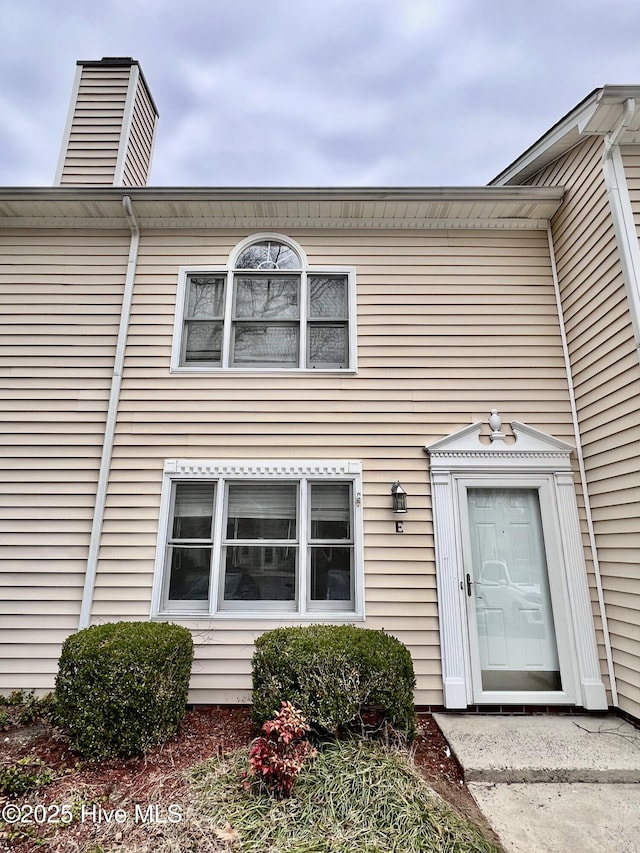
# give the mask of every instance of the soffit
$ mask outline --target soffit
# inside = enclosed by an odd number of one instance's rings
[[[143,228],[248,228],[299,228],[304,227],[377,228],[544,228],[561,203],[563,193],[560,188],[479,188],[376,189],[270,189],[92,188],[0,189],[0,227],[128,227],[121,199],[129,195],[138,224]]]

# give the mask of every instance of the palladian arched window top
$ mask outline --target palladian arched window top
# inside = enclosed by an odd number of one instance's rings
[[[349,267],[309,266],[305,250],[287,235],[261,232],[244,238],[229,252],[226,267],[182,267],[172,365],[174,369],[205,370],[299,370],[354,371],[356,366],[355,270]]]
[[[299,254],[289,245],[281,241],[273,239],[265,239],[253,242],[240,251],[235,262],[235,269],[272,270],[300,270],[303,266]]]

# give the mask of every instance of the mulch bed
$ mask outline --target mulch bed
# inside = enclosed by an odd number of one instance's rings
[[[181,800],[187,789],[183,770],[208,758],[223,755],[248,744],[259,732],[250,717],[250,708],[244,707],[198,707],[187,713],[176,736],[172,740],[140,758],[86,761],[71,752],[63,736],[48,726],[17,729],[0,733],[0,768],[27,756],[41,759],[47,766],[61,775],[45,787],[18,800],[0,797],[0,808],[8,802],[38,804],[47,808],[54,804],[82,802],[109,810],[121,808],[130,814],[138,803],[143,808],[156,803],[162,809]],[[413,746],[415,763],[429,785],[460,812],[481,826],[488,836],[495,838],[466,787],[460,767],[451,754],[445,739],[430,715],[419,715],[419,734]],[[37,850],[79,849],[96,834],[94,822],[76,820],[69,826],[56,831],[52,826],[35,824],[27,827],[28,837],[9,839],[0,830],[0,850],[15,853],[33,853]],[[65,846],[59,847],[63,838]]]

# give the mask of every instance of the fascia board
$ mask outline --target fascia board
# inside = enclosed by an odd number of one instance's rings
[[[558,146],[564,151],[569,149],[580,141],[580,127],[590,119],[596,109],[598,96],[602,90],[596,90],[584,101],[552,127],[520,156],[489,182],[488,186],[502,186],[520,182],[539,169],[547,162],[559,157]],[[554,153],[549,156],[550,149]]]
[[[595,135],[604,135],[611,130],[615,121],[598,121],[605,108],[617,103],[621,105],[629,98],[640,99],[640,85],[612,85],[608,84],[591,93],[562,119],[554,125],[516,160],[489,182],[489,186],[501,186],[520,183],[547,164],[579,143],[584,136]]]

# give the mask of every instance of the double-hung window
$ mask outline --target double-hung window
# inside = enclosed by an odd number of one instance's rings
[[[301,248],[276,236],[261,235],[243,243],[232,252],[226,270],[181,268],[172,367],[177,370],[210,371],[220,369],[253,370],[355,370],[355,296],[354,271],[348,268],[312,268],[308,266]]]
[[[352,618],[362,614],[361,468],[358,462],[271,462],[233,463],[206,461],[168,461],[165,465],[162,517],[154,594],[154,613],[162,615],[225,616],[247,611],[265,617],[288,614],[299,617],[343,614]]]

